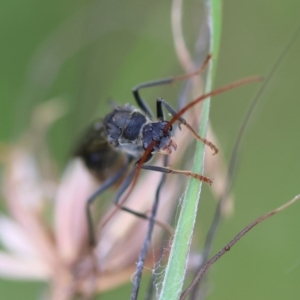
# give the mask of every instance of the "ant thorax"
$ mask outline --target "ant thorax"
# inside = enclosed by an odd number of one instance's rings
[[[149,145],[155,140],[155,144],[153,148],[152,153],[160,152],[165,154],[169,154],[172,152],[172,148],[176,151],[176,144],[172,138],[172,127],[170,126],[167,131],[165,129],[168,123],[167,121],[160,121],[160,120],[153,122],[146,114],[129,104],[125,104],[124,106],[120,106],[116,108],[104,118],[103,123],[106,129],[108,142],[119,151],[128,153],[131,157],[140,158]]]

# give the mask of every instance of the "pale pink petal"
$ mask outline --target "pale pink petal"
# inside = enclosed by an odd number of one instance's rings
[[[26,233],[31,242],[39,253],[43,256],[46,261],[51,265],[58,263],[56,257],[56,251],[52,240],[49,234],[47,226],[42,219],[43,215],[40,215],[40,204],[42,201],[41,197],[42,193],[38,187],[35,174],[34,160],[31,157],[26,151],[22,151],[22,149],[18,149],[12,153],[11,152],[12,163],[7,166],[3,181],[3,191],[8,209],[11,215]]]
[[[3,188],[7,203],[11,201],[10,197],[13,195],[14,198],[13,201],[17,200],[25,208],[27,208],[33,211],[39,211],[42,205],[45,198],[43,193],[41,177],[38,171],[36,161],[32,154],[22,147],[16,146],[12,150],[9,154],[3,180],[4,183]],[[13,189],[13,192],[9,191],[9,189]]]
[[[13,254],[23,258],[41,258],[39,253],[30,240],[28,236],[22,227],[17,223],[7,217],[0,215],[0,239],[1,243],[7,250]]]
[[[0,276],[6,278],[28,280],[38,280],[45,281],[50,279],[52,274],[51,270],[48,265],[39,260],[29,260],[21,258],[11,255],[9,255],[0,251]]]
[[[55,215],[55,236],[59,252],[62,258],[64,258],[67,262],[71,262],[76,259],[80,252],[88,245],[87,234],[87,222],[85,212],[85,206],[88,199],[96,189],[98,185],[92,176],[88,172],[83,164],[79,159],[75,159],[68,167],[63,177],[62,178],[56,198]]]

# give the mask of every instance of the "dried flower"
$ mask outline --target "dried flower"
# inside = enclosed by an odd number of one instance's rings
[[[92,250],[88,245],[88,235],[85,211],[86,201],[99,185],[79,159],[72,160],[61,178],[56,175],[55,163],[51,158],[45,142],[45,135],[50,125],[65,112],[60,101],[55,99],[37,107],[33,114],[31,125],[17,143],[1,147],[1,156],[4,167],[2,178],[2,192],[7,208],[7,216],[0,214],[0,240],[5,251],[0,251],[0,276],[13,279],[38,280],[49,282],[51,287],[50,298],[58,300],[72,299],[78,292],[86,297],[115,287],[129,280],[135,269],[135,264],[143,242],[148,222],[124,212],[119,211],[112,216],[106,226],[99,230],[97,246]],[[145,172],[130,196],[126,206],[145,213],[151,209],[156,187],[161,177],[155,172]],[[171,175],[163,189],[157,220],[168,222],[180,193],[179,177]],[[182,157],[191,137],[187,134],[179,133],[176,138],[179,148],[172,156],[172,165]],[[221,161],[207,154],[207,160],[215,160],[213,169],[217,171],[208,170],[210,174],[218,172],[217,177],[221,178],[215,193],[220,193],[224,182],[224,171],[220,169]],[[153,256],[159,249],[159,239],[163,230],[157,225],[152,239],[153,247],[147,263],[153,268]],[[111,210],[103,215],[104,219],[110,214]]]

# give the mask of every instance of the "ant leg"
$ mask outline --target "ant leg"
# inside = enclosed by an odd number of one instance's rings
[[[173,82],[185,80],[193,76],[199,75],[207,66],[211,58],[211,55],[208,55],[203,63],[199,69],[192,73],[174,77],[147,82],[141,84],[133,88],[132,92],[136,101],[138,106],[142,109],[142,111],[146,114],[151,118],[153,117],[151,110],[146,103],[142,98],[139,93],[140,89],[151,87],[159,86],[161,85],[172,84]]]
[[[165,182],[166,176],[168,174],[162,174],[160,182],[156,190],[154,203],[153,203],[150,217],[149,218],[149,224],[145,240],[144,240],[142,248],[140,252],[137,264],[137,266],[133,282],[133,288],[131,296],[131,299],[136,299],[139,290],[142,274],[144,269],[144,265],[147,255],[151,240],[154,228],[155,222],[155,218],[158,210],[160,195],[161,190]],[[168,161],[168,156],[164,156],[164,165],[166,165]],[[148,292],[147,299],[148,299],[152,298],[148,290]],[[173,234],[170,235],[173,236]]]
[[[139,90],[145,88],[151,87],[168,84],[172,83],[173,79],[174,78],[170,78],[166,79],[159,80],[143,83],[133,88],[132,92],[137,103],[137,104],[148,117],[153,118],[153,114],[151,110],[144,100],[142,98],[140,95]]]
[[[158,98],[156,102],[157,118],[164,118],[162,117],[164,116],[162,107],[163,105],[172,116],[173,116],[177,114],[177,112],[168,102],[161,98]],[[179,117],[178,119],[180,123],[184,124],[185,125],[187,124],[186,120],[182,117]]]
[[[190,124],[188,124],[186,120],[183,117],[179,116],[178,119],[179,122],[184,125],[189,129],[196,139],[200,140],[202,142],[206,145],[210,147],[214,152],[213,154],[217,154],[218,152],[218,150],[216,146],[212,143],[206,139],[197,134]],[[174,116],[177,114],[177,111],[166,101],[161,98],[158,98],[156,104],[157,114],[157,118],[162,118],[162,120],[164,120],[163,117],[164,118],[162,106],[164,106],[171,115]]]
[[[163,173],[172,174],[180,174],[192,177],[199,180],[207,183],[211,185],[212,184],[212,180],[211,179],[199,174],[193,173],[189,171],[183,170],[177,170],[170,168],[166,167],[162,167],[149,165],[143,165],[139,166],[139,168],[147,170],[150,170]]]
[[[146,213],[142,213],[131,209],[119,204],[120,199],[123,194],[124,194],[125,190],[129,187],[133,180],[135,175],[136,169],[137,168],[133,168],[133,170],[129,173],[119,189],[116,195],[114,200],[114,204],[120,209],[138,217],[143,219],[148,220],[150,219],[148,215]],[[170,233],[170,235],[174,234],[174,231],[172,227],[165,223],[158,220],[154,220],[155,223],[163,228]]]
[[[103,183],[93,195],[87,200],[86,205],[86,215],[88,227],[89,241],[90,246],[95,246],[95,236],[92,219],[91,210],[90,211],[91,206],[97,198],[97,197],[114,184],[124,175],[131,161],[130,159],[129,159],[125,166],[115,174],[113,176],[109,178],[105,181]]]

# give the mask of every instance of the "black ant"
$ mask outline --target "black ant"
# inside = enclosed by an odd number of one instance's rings
[[[106,115],[104,119],[95,121],[85,134],[81,142],[73,154],[82,158],[88,168],[99,180],[103,182],[99,189],[88,199],[86,206],[90,244],[95,246],[95,240],[92,223],[90,207],[96,198],[108,188],[123,180],[115,199],[114,202],[120,209],[127,211],[137,216],[148,219],[146,215],[132,210],[119,204],[120,198],[124,192],[133,181],[135,174],[135,168],[123,179],[135,159],[135,166],[139,169],[150,170],[165,173],[181,174],[195,178],[211,185],[212,180],[202,175],[183,170],[176,170],[171,168],[144,164],[150,161],[155,153],[169,154],[178,147],[172,136],[172,124],[177,121],[187,127],[197,139],[209,146],[215,154],[219,151],[212,143],[199,136],[181,115],[186,111],[199,102],[204,100],[209,97],[249,82],[257,81],[262,79],[257,77],[245,79],[223,87],[202,96],[191,102],[178,112],[167,102],[161,98],[157,99],[156,104],[156,121],[152,112],[140,95],[139,91],[144,88],[152,87],[161,85],[170,84],[176,81],[184,80],[201,73],[206,68],[211,58],[209,54],[202,65],[196,72],[186,75],[153,81],[141,84],[137,86],[133,89],[133,96],[139,108],[136,108],[130,104],[126,104],[115,108],[112,112]],[[171,121],[166,121],[163,112],[163,106],[172,116]]]

